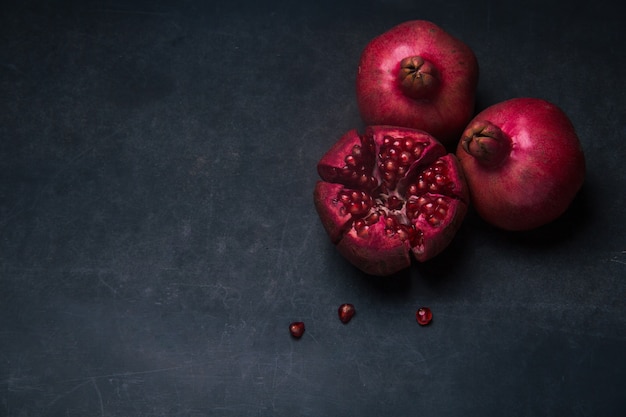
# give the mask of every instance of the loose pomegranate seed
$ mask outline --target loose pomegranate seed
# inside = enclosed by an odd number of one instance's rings
[[[340,306],[338,310],[339,319],[344,323],[348,323],[352,318],[355,314],[356,311],[354,305],[347,303],[345,303]]]
[[[293,337],[296,338],[301,338],[304,333],[305,329],[305,326],[303,322],[292,322],[289,327],[290,332]]]
[[[432,314],[431,310],[427,307],[422,307],[417,310],[416,315],[416,319],[419,324],[423,326],[424,326],[430,323],[432,319]]]

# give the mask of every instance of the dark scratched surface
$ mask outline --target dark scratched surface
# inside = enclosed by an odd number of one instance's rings
[[[626,127],[625,31],[618,2],[387,1],[245,2],[87,0],[83,1],[4,1],[0,6],[0,415],[8,417],[127,416],[605,416],[626,416],[626,222],[624,218]],[[481,68],[478,109],[511,97],[534,96],[555,102],[572,118],[587,157],[587,181],[569,211],[554,224],[526,234],[503,233],[488,226],[471,211],[451,246],[439,257],[385,280],[365,276],[342,259],[327,238],[311,202],[318,158],[347,130],[362,127],[355,103],[354,80],[359,54],[370,39],[402,21],[418,18],[432,20],[473,47]],[[358,315],[346,326],[337,319],[336,308],[343,302],[354,303]],[[435,317],[429,327],[418,327],[413,314],[422,304],[431,307]],[[288,324],[296,319],[307,323],[305,337],[296,341],[288,335]]]

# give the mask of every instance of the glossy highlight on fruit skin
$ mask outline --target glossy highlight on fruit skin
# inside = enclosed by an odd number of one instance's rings
[[[571,122],[565,113],[555,105],[542,99],[532,98],[515,98],[494,105],[480,112],[468,125],[458,145],[456,154],[465,173],[470,191],[472,203],[478,214],[487,222],[504,230],[519,231],[535,229],[555,220],[565,212],[582,186],[585,178],[585,159],[579,139]]]
[[[455,235],[467,211],[468,192],[462,171],[455,156],[447,153],[443,145],[426,132],[414,129],[386,126],[369,126],[362,135],[355,130],[348,131],[318,162],[318,172],[322,180],[317,183],[314,192],[314,203],[325,230],[341,254],[354,265],[368,274],[382,276],[390,275],[410,266],[412,256],[422,262],[434,257],[446,248]]]
[[[474,111],[479,72],[477,59],[470,47],[431,22],[420,20],[411,20],[398,25],[370,41],[364,49],[360,59],[356,81],[356,93],[358,106],[363,120],[367,125],[393,125],[421,129],[431,134],[445,145],[455,144]]]

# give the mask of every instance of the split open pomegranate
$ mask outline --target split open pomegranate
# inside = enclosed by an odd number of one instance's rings
[[[368,274],[383,276],[389,275],[411,266],[411,252],[418,261],[425,261],[439,254],[453,239],[467,211],[468,195],[465,179],[455,156],[447,153],[443,145],[425,131],[389,126],[369,126],[362,135],[355,130],[348,131],[322,158],[317,167],[322,181],[317,182],[314,193],[314,202],[325,230],[342,255],[357,267]]]

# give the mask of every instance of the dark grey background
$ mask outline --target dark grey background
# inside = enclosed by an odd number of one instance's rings
[[[626,416],[626,222],[624,218],[626,135],[626,32],[618,2],[504,1],[247,1],[211,2],[167,0],[103,1],[3,1],[0,17],[0,416],[424,416]],[[317,160],[347,129],[362,128],[355,102],[354,81],[358,58],[367,41],[396,24],[415,18],[431,20],[471,45],[481,65],[478,108],[517,96],[543,97],[559,105],[570,116],[581,137],[588,164],[587,182],[568,213],[552,225],[530,233],[503,233],[488,226],[471,211],[449,250],[433,260],[388,279],[368,278],[344,261],[328,240],[312,204]],[[340,324],[335,311],[343,301],[355,304],[358,315],[347,325]],[[435,320],[425,329],[415,324],[414,311],[423,304],[432,307]],[[308,330],[298,342],[288,335],[288,323],[303,319]]]

